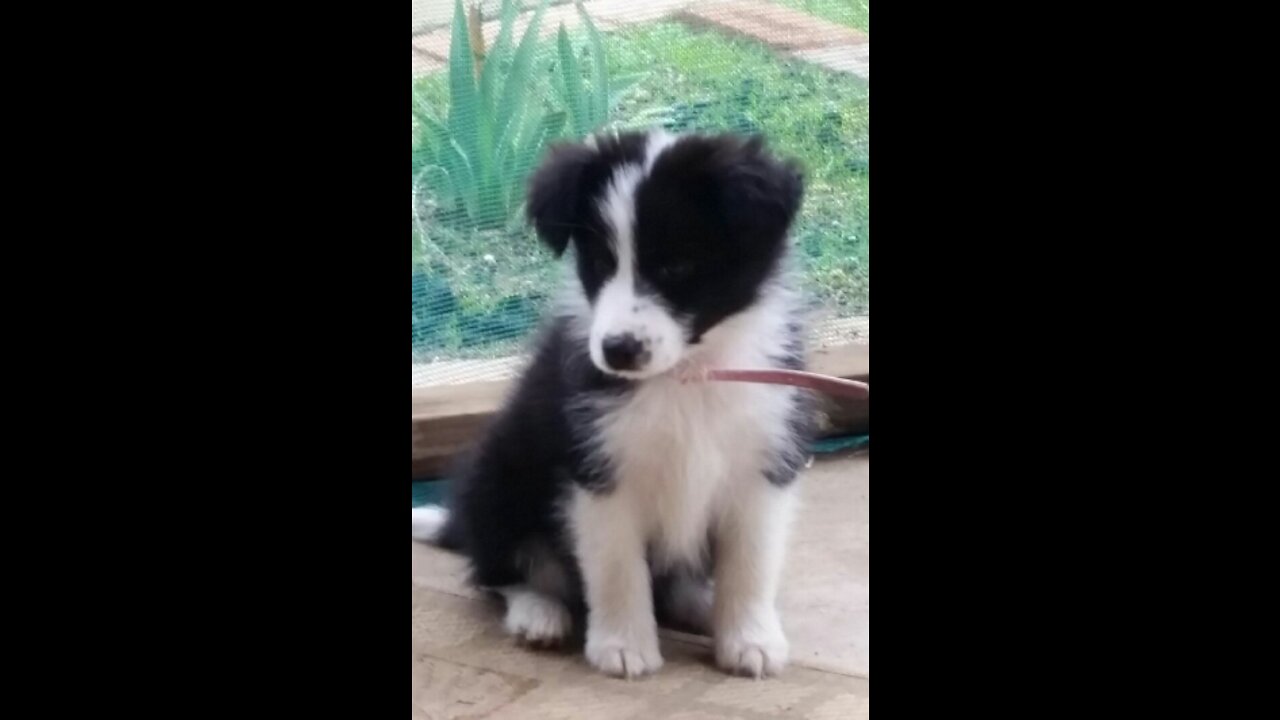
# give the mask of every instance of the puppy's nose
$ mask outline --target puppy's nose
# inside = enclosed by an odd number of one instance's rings
[[[644,345],[633,335],[628,333],[617,335],[608,336],[603,339],[602,346],[603,353],[606,364],[614,370],[624,371],[637,369]]]

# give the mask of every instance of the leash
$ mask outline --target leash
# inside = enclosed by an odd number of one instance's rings
[[[869,384],[816,373],[791,370],[774,369],[766,370],[712,369],[705,372],[704,379],[714,381],[788,385],[813,390],[837,397],[856,398],[869,398]]]

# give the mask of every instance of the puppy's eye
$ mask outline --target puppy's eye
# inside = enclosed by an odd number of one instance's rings
[[[681,262],[669,263],[660,267],[657,273],[659,280],[666,282],[677,282],[689,278],[693,273],[695,268],[692,262]]]

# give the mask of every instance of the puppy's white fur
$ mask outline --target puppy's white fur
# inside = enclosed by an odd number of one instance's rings
[[[634,198],[636,187],[652,164],[652,158],[645,165],[626,165],[618,169],[600,203],[602,214],[613,228],[613,247],[618,271],[601,288],[591,315],[589,344],[591,359],[601,370],[634,379],[648,378],[671,369],[683,355],[685,346],[684,332],[678,321],[670,315],[657,298],[639,294],[636,285],[636,260],[633,234],[635,222]],[[603,343],[607,336],[630,334],[644,346],[650,358],[644,367],[631,371],[613,371],[604,362]],[[649,158],[657,157],[653,151],[656,141],[651,137]]]

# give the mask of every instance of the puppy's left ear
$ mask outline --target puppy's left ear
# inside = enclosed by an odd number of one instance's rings
[[[754,136],[744,141],[726,167],[727,175],[725,205],[731,223],[742,233],[774,242],[785,237],[802,204],[804,192],[804,178],[802,169],[794,161],[779,159],[770,153],[763,138]]]
[[[565,251],[573,230],[581,224],[581,188],[585,171],[597,154],[594,149],[584,144],[562,144],[552,147],[529,181],[526,211],[527,217],[544,243],[548,245],[558,258]]]

